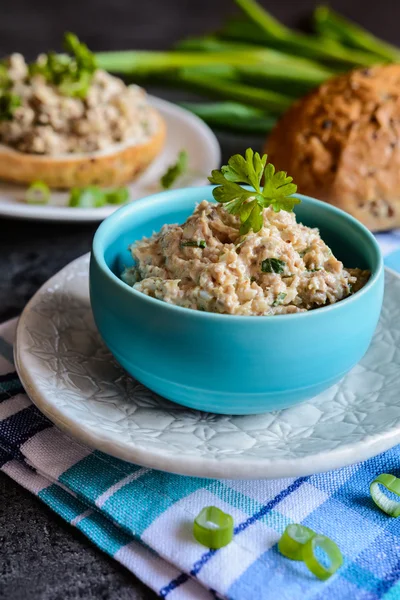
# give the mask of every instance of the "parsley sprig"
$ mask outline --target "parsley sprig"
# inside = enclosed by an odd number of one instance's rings
[[[251,229],[256,233],[263,227],[263,209],[271,206],[276,213],[282,210],[291,211],[300,200],[291,196],[298,190],[292,178],[287,176],[286,172],[280,171],[275,173],[275,168],[271,163],[267,163],[267,155],[260,156],[259,152],[254,153],[252,149],[248,147],[244,157],[238,153],[228,160],[228,165],[222,166],[220,170],[213,170],[209,181],[217,186],[213,191],[213,195],[216,201],[224,204],[225,209],[232,214],[239,215],[241,223],[240,231],[241,235],[248,233]],[[252,190],[245,189],[241,184],[252,186]],[[264,178],[264,186],[260,185]]]
[[[84,43],[80,42],[77,36],[71,32],[64,35],[64,48],[68,54],[59,54],[52,52],[48,52],[43,60],[40,60],[30,65],[30,71],[31,75],[40,74],[50,83],[56,86],[63,95],[81,98],[85,98],[92,81],[93,75],[97,68],[96,60],[94,55]]]

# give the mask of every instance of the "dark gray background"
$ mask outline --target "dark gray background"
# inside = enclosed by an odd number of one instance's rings
[[[79,533],[0,472],[0,599],[17,600],[24,598],[56,600],[83,598],[87,600],[92,598],[108,600],[151,599],[156,597],[123,568],[96,549]],[[18,50],[30,58],[50,48],[59,49],[63,31],[75,31],[94,50],[142,48],[166,48],[183,36],[199,34],[216,27],[227,13],[234,10],[232,0],[0,0],[0,56]],[[96,225],[48,224],[0,219],[0,321],[16,316],[39,286],[68,262],[89,250]],[[400,44],[400,3],[396,0],[331,0],[331,5],[391,42]],[[264,4],[279,18],[289,25],[303,24],[316,2],[312,0],[290,0],[270,1],[264,0]],[[260,147],[263,138],[254,137],[236,137],[224,134],[219,136],[224,159],[235,152],[242,152],[247,146]],[[153,91],[171,100],[177,97],[174,92]]]

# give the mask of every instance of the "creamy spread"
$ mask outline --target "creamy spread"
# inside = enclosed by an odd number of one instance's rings
[[[28,68],[23,56],[19,54],[13,54],[7,60],[8,76],[11,81],[10,92],[19,96],[22,105],[14,110],[12,120],[0,121],[0,143],[25,153],[52,155],[71,153],[84,153],[107,149],[110,145],[127,141],[138,144],[146,141],[155,133],[157,126],[156,119],[149,106],[144,90],[137,86],[126,86],[123,81],[99,69],[95,71],[87,96],[83,99],[62,95],[58,89],[39,74],[29,75]]]
[[[125,270],[122,276],[123,280],[140,292],[172,304],[197,310],[238,315],[271,315],[303,312],[334,303],[347,297],[361,288],[369,278],[369,272],[358,269],[345,269],[321,238],[318,229],[308,227],[296,222],[295,213],[283,211],[277,213],[269,208],[263,210],[263,228],[258,232],[240,236],[240,218],[227,213],[222,205],[202,201],[183,225],[165,225],[160,232],[133,244],[130,248],[136,266]]]

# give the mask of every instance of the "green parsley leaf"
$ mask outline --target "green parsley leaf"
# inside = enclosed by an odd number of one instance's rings
[[[238,154],[231,157],[226,165],[222,166],[220,170],[213,170],[208,180],[216,186],[213,191],[213,195],[216,201],[225,204],[225,209],[232,214],[239,215],[241,222],[240,234],[248,233],[251,229],[256,233],[262,228],[263,224],[262,210],[270,206],[277,212],[281,210],[292,211],[294,206],[301,201],[291,195],[296,192],[297,187],[284,171],[275,172],[275,167],[267,161],[267,154],[261,157],[259,153],[254,153],[252,149],[248,147],[244,157]],[[241,184],[250,185],[254,190],[244,189]],[[265,184],[261,187],[262,178]]]
[[[261,264],[261,271],[265,273],[275,273],[279,274],[283,273],[286,262],[276,258],[268,258],[264,260],[263,260]]]
[[[204,240],[190,240],[186,241],[180,243],[181,247],[194,247],[205,248],[206,246],[206,241]]]
[[[277,306],[281,304],[282,304],[283,300],[286,298],[287,294],[282,292],[283,293],[279,293],[276,298],[272,305],[273,306]]]
[[[0,92],[0,121],[7,121],[12,120],[15,109],[21,106],[21,100],[19,96],[8,91]]]
[[[180,177],[187,171],[188,163],[188,154],[186,150],[181,150],[178,155],[176,163],[170,166],[162,177],[160,181],[161,185],[164,189],[169,189],[179,177]]]
[[[51,192],[49,186],[45,182],[37,180],[32,183],[27,190],[25,196],[25,202],[32,204],[46,204],[50,201]]]

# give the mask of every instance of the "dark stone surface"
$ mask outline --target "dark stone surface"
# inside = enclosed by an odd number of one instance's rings
[[[77,531],[67,525],[36,499],[0,473],[0,599],[19,600],[23,598],[57,600],[82,598],[112,600],[149,600],[156,597],[123,568],[96,549]],[[15,0],[3,4],[0,22],[0,56],[17,49],[30,57],[47,48],[58,48],[64,30],[76,31],[93,49],[164,48],[185,35],[195,35],[218,26],[223,15],[232,10],[231,0],[84,0],[53,1],[47,0]],[[38,287],[71,260],[88,251],[96,225],[51,224],[0,219],[0,321],[17,315]],[[377,34],[395,43],[399,41],[400,3],[389,0],[374,2],[370,0],[337,0],[329,3],[345,14],[370,28]],[[278,17],[291,25],[298,23],[317,3],[312,0],[286,0],[282,2],[264,0],[264,4]],[[234,152],[241,152],[248,146],[260,147],[262,139],[239,137],[224,134],[219,136],[225,159]],[[177,98],[173,93],[163,91],[160,95],[172,99]]]

